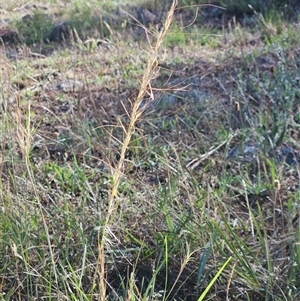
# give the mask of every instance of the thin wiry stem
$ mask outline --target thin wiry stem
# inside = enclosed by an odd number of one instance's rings
[[[146,106],[141,105],[146,94],[150,95],[150,99],[153,100],[153,94],[151,86],[151,81],[156,78],[159,70],[158,61],[159,50],[168,31],[177,5],[177,0],[174,0],[170,8],[164,25],[162,29],[159,33],[154,47],[152,47],[149,42],[150,49],[148,53],[148,59],[147,64],[140,86],[138,94],[132,105],[131,111],[129,115],[129,123],[127,129],[121,121],[120,124],[123,129],[124,137],[120,153],[120,157],[118,162],[116,168],[112,169],[112,184],[109,196],[108,211],[106,215],[105,223],[101,235],[100,233],[98,250],[99,252],[98,259],[100,279],[99,282],[101,293],[100,299],[105,301],[106,295],[105,268],[105,253],[104,255],[105,243],[108,226],[111,221],[114,214],[116,212],[119,205],[118,194],[118,190],[124,165],[126,152],[129,146],[132,136],[134,133],[136,124],[143,114],[146,108]],[[147,32],[146,27],[144,32]]]

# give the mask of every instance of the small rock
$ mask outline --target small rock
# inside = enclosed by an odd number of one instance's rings
[[[5,53],[6,57],[10,60],[14,60],[18,58],[19,55],[16,49],[12,48],[10,48],[6,47],[5,50],[6,51],[1,51],[0,53]]]
[[[71,30],[69,22],[68,22],[64,21],[66,22],[61,22],[54,26],[48,36],[48,40],[51,42],[62,42],[70,39],[71,35]]]
[[[156,20],[157,20],[157,16],[148,10],[146,9],[141,9],[140,13],[141,19],[143,24],[147,25],[151,24],[155,24]]]
[[[242,146],[236,146],[230,149],[228,153],[227,159],[242,162],[246,162],[250,163],[255,161],[257,159],[259,152],[262,148],[257,145],[246,144]],[[268,156],[275,159],[277,163],[284,163],[291,166],[300,163],[300,152],[291,147],[286,145],[283,145],[278,147],[274,150],[268,152]]]
[[[0,38],[3,42],[5,44],[15,44],[19,42],[20,40],[17,32],[7,28],[0,28]]]
[[[23,16],[22,19],[23,22],[28,24],[28,23],[32,21],[32,16],[29,14],[27,14]]]
[[[277,149],[275,153],[276,159],[278,162],[282,162],[284,160],[286,164],[290,165],[294,165],[300,162],[300,155],[299,151],[296,150],[291,147],[286,145],[283,145]]]
[[[77,91],[84,86],[83,85],[81,82],[74,80],[67,80],[57,85],[57,89],[59,90],[63,90],[64,92]]]
[[[256,159],[258,151],[258,146],[256,145],[246,145],[248,144],[241,146],[236,146],[230,149],[228,153],[227,159],[233,159],[240,162],[252,162]]]

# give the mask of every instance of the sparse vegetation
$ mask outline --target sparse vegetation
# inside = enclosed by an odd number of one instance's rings
[[[7,36],[1,47],[0,110],[0,300],[175,300],[252,300],[300,301],[300,262],[299,115],[300,91],[298,71],[300,62],[299,37],[295,15],[300,9],[298,3],[294,3],[293,14],[289,21],[281,14],[282,2],[260,10],[260,1],[252,1],[253,10],[243,1],[214,1],[215,5],[228,6],[226,11],[214,6],[202,6],[197,13],[194,1],[180,1],[176,9],[171,2],[124,2],[121,7],[117,1],[60,3],[53,1],[42,3],[36,1],[35,6],[8,3],[3,8],[11,27],[0,30],[2,36],[11,29],[18,33],[18,44]],[[60,24],[57,38],[49,39],[56,24]],[[290,13],[291,1],[286,1],[285,11]]]

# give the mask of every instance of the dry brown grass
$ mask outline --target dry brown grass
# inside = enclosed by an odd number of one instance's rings
[[[99,243],[99,258],[98,256],[99,264],[99,269],[100,273],[99,277],[100,281],[100,288],[102,293],[101,300],[106,300],[106,288],[105,265],[105,253],[106,245],[105,247],[106,237],[106,228],[116,221],[114,217],[119,207],[120,201],[121,201],[118,195],[118,190],[121,178],[123,175],[125,156],[128,149],[138,121],[140,120],[146,108],[142,103],[145,97],[150,97],[151,100],[148,104],[149,106],[153,100],[154,102],[154,97],[151,85],[153,80],[158,76],[159,69],[158,66],[158,59],[160,55],[162,45],[164,38],[167,33],[172,22],[173,17],[177,4],[177,0],[174,0],[169,10],[162,30],[158,33],[153,47],[150,43],[147,53],[147,64],[145,69],[143,75],[136,99],[131,100],[131,111],[127,113],[129,118],[129,123],[127,126],[119,119],[120,127],[122,128],[124,137],[121,143],[120,157],[115,168],[112,166],[112,176],[111,185],[108,202],[108,208],[105,222]],[[145,30],[145,34],[148,35],[149,33],[148,29],[141,24],[139,25]]]

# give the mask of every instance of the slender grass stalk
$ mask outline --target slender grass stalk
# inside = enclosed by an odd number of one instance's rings
[[[147,64],[140,86],[138,94],[135,100],[133,101],[131,111],[129,115],[129,123],[127,127],[120,121],[120,123],[124,133],[124,140],[122,141],[122,145],[120,153],[120,157],[118,162],[116,168],[112,168],[112,186],[109,194],[108,211],[106,215],[105,223],[99,241],[98,250],[99,254],[98,259],[100,279],[99,285],[101,292],[100,300],[104,301],[106,298],[105,265],[105,256],[104,251],[107,232],[107,228],[111,221],[115,212],[116,212],[119,205],[118,194],[118,190],[125,160],[125,155],[135,131],[136,123],[141,117],[146,107],[141,105],[145,95],[150,95],[152,102],[154,99],[151,86],[152,80],[157,77],[158,71],[159,71],[158,62],[159,51],[162,45],[164,38],[166,35],[172,22],[173,17],[177,4],[177,0],[174,0],[170,8],[162,30],[158,34],[155,45],[153,46],[149,43],[148,59]],[[148,29],[144,28],[146,33]]]
[[[57,287],[59,282],[57,273],[55,260],[50,237],[47,224],[44,215],[44,213],[39,194],[37,190],[37,186],[35,180],[34,173],[32,169],[30,160],[31,142],[35,130],[32,126],[31,113],[31,106],[30,102],[28,103],[27,112],[24,117],[20,109],[19,104],[19,99],[17,99],[17,104],[16,113],[13,120],[16,126],[17,130],[17,136],[18,142],[23,158],[25,162],[26,169],[30,184],[33,191],[35,201],[38,206],[42,218],[44,229],[46,234],[49,251],[51,255],[51,259],[54,277],[55,283]],[[25,262],[25,257],[24,260],[25,265],[28,265],[29,258]],[[25,125],[23,120],[25,116]]]
[[[120,179],[125,159],[125,155],[131,140],[132,136],[135,131],[135,125],[142,115],[145,109],[145,107],[141,105],[145,95],[148,94],[153,97],[151,86],[151,81],[157,77],[158,67],[158,60],[159,50],[163,42],[163,40],[171,24],[174,12],[177,4],[177,0],[174,0],[167,17],[164,26],[162,30],[158,35],[156,43],[154,47],[150,46],[150,50],[148,53],[149,55],[146,69],[140,86],[138,95],[135,101],[133,102],[131,111],[129,124],[127,130],[123,124],[121,124],[124,131],[125,135],[120,154],[120,158],[118,162],[117,167],[113,170],[112,177],[112,186],[109,198],[109,210],[108,215],[112,215],[110,211],[114,209],[113,205],[117,196]]]

